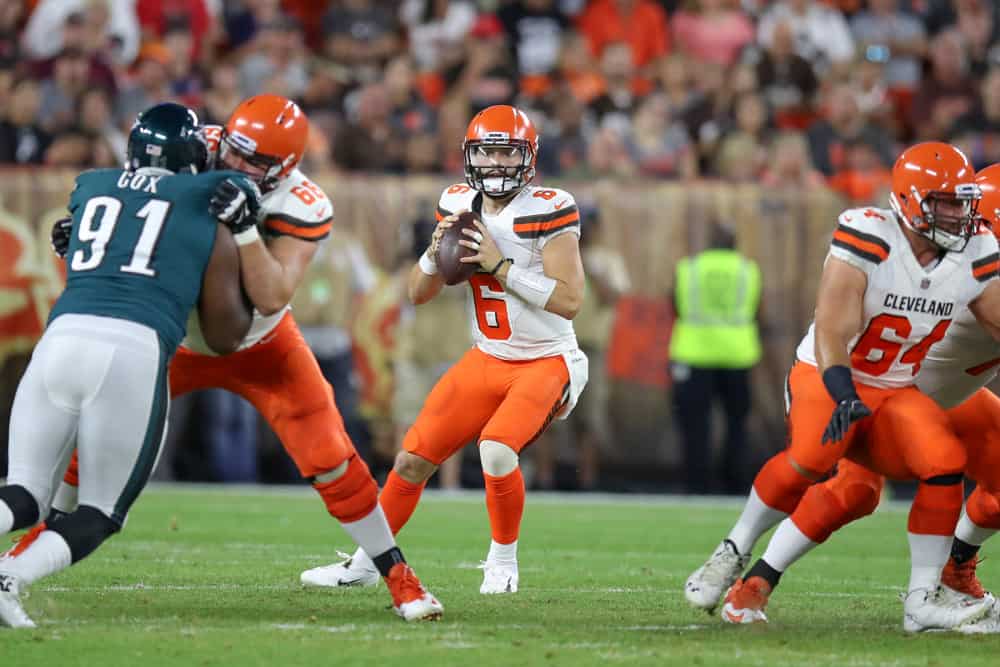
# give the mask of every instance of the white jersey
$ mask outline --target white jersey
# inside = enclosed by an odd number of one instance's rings
[[[262,196],[259,228],[263,237],[290,236],[317,243],[329,236],[333,218],[333,204],[319,187],[296,168],[272,190]],[[250,329],[240,346],[241,350],[256,344],[276,327],[289,307],[287,305],[276,313],[265,316],[254,310],[253,319]],[[196,309],[189,318],[187,336],[180,345],[202,354],[215,355],[204,341]],[[217,126],[206,126],[203,130],[212,155],[217,151],[221,128]]]
[[[530,360],[559,355],[578,349],[572,321],[528,303],[512,292],[505,291],[498,279],[486,273],[476,273],[470,280],[469,313],[470,325],[476,346],[488,355],[507,360]],[[542,250],[550,240],[564,233],[581,234],[579,213],[572,195],[562,190],[527,185],[496,215],[485,214],[476,203],[478,192],[463,183],[446,188],[439,201],[438,219],[461,210],[476,210],[504,257],[512,258],[516,266],[538,275],[543,275]]]
[[[886,209],[850,209],[841,214],[829,254],[862,270],[868,278],[864,299],[862,331],[850,341],[852,374],[856,381],[873,387],[896,388],[913,385],[929,351],[949,333],[955,319],[963,315],[969,303],[980,295],[989,281],[996,279],[999,264],[997,240],[989,233],[980,233],[972,238],[963,252],[949,252],[928,271],[918,263],[894,213]],[[797,359],[816,366],[814,323],[797,349]]]
[[[995,378],[1000,368],[1000,346],[976,320],[972,312],[966,309],[956,317],[943,341],[931,347],[916,378],[917,387],[934,400],[943,408],[948,409],[959,405]]]

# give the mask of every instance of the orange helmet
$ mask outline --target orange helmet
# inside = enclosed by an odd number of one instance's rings
[[[892,171],[890,203],[894,211],[910,229],[928,238],[944,250],[961,252],[977,229],[976,211],[981,195],[980,188],[975,182],[975,171],[967,158],[957,147],[941,142],[924,142],[907,148],[897,160]],[[961,204],[961,213],[938,211],[940,203]]]
[[[223,130],[219,158],[225,167],[227,152],[233,151],[257,172],[249,175],[257,177],[261,189],[266,191],[272,189],[299,164],[305,150],[309,131],[307,119],[297,104],[284,97],[268,94],[262,94],[243,101],[232,113]]]
[[[534,178],[539,142],[539,137],[532,122],[523,111],[508,105],[494,105],[483,110],[474,116],[469,125],[463,143],[466,181],[471,188],[493,197],[503,197],[519,191]]]
[[[981,189],[982,197],[978,207],[981,218],[1000,239],[1000,162],[978,172],[975,180]]]

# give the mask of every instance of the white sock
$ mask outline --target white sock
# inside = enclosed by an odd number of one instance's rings
[[[940,581],[940,574],[949,557],[952,540],[952,536],[944,536],[908,533],[911,562],[911,575],[908,587],[908,592],[920,589],[935,590]]]
[[[779,525],[769,542],[762,558],[766,563],[779,572],[783,572],[812,549],[818,545],[801,532],[790,518],[786,518]]]
[[[395,547],[396,543],[380,505],[376,504],[375,509],[365,517],[357,521],[349,523],[342,523],[343,527],[359,546],[371,559],[384,553]]]
[[[50,530],[44,530],[25,551],[15,558],[5,561],[1,566],[4,572],[16,576],[24,585],[28,585],[39,579],[56,573],[70,566],[72,559],[70,547],[61,535]]]
[[[750,554],[757,540],[768,530],[789,515],[767,505],[757,495],[756,490],[752,488],[742,513],[738,520],[730,532],[727,539],[731,540],[735,545],[740,555]]]
[[[970,519],[964,509],[955,531],[955,537],[971,545],[980,546],[988,539],[998,531],[996,529],[986,528],[977,525]]]
[[[52,501],[52,508],[59,511],[67,514],[76,510],[78,503],[78,486],[71,485],[63,481],[59,485]]]
[[[14,523],[14,517],[12,512],[8,505],[4,502],[0,502],[0,535],[5,535],[12,531]]]
[[[492,540],[487,558],[487,562],[494,562],[512,564],[517,564],[517,546],[518,542],[516,540],[509,544],[500,544]]]

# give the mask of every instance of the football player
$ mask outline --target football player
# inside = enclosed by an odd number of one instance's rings
[[[25,551],[0,563],[0,622],[11,627],[35,627],[19,602],[25,587],[82,560],[123,527],[129,509],[147,482],[158,454],[167,418],[167,365],[183,337],[188,315],[197,304],[207,343],[216,354],[234,352],[251,325],[251,314],[243,300],[237,273],[238,254],[230,232],[209,214],[210,200],[217,188],[238,190],[243,195],[235,215],[243,215],[257,207],[258,190],[248,179],[231,171],[202,174],[208,153],[198,135],[197,116],[184,106],[167,103],[141,113],[127,140],[127,168],[94,170],[80,174],[70,200],[71,219],[66,288],[54,306],[44,334],[19,385],[11,415],[10,471],[6,486],[0,487],[0,534],[34,525],[47,512],[55,474],[64,468],[75,438],[83,464],[77,509],[50,522]]]
[[[916,378],[916,386],[946,410],[950,426],[967,448],[966,476],[977,482],[956,528],[948,559],[941,576],[944,592],[979,600],[988,597],[976,574],[978,548],[1000,528],[1000,399],[984,386],[996,378],[1000,364],[1000,347],[967,309],[956,316],[944,339],[929,350]],[[777,574],[754,582],[749,575],[728,592],[725,609],[737,617],[748,612],[764,621],[763,610],[783,572],[842,526],[873,512],[879,502],[884,476],[871,471],[876,468],[891,477],[906,478],[906,466],[900,464],[904,452],[888,448],[859,448],[858,462],[841,461],[834,478],[810,488],[789,518],[780,523],[761,560],[767,565],[758,571]],[[885,403],[863,438],[896,446],[911,435],[907,429],[920,427],[920,422],[891,400]],[[1000,234],[1000,163],[980,171],[975,179],[983,192],[979,211],[994,234]],[[995,617],[957,628],[963,632],[1000,632],[1000,619]],[[883,453],[879,458],[872,458],[872,453]]]
[[[786,387],[790,447],[767,462],[758,474],[741,517],[710,559],[687,580],[684,594],[693,605],[710,610],[735,581],[722,615],[733,623],[764,620],[762,605],[744,603],[744,599],[765,597],[781,573],[765,560],[758,561],[742,580],[736,581],[758,536],[794,512],[807,491],[832,470],[846,452],[889,465],[920,482],[909,516],[908,532],[911,554],[911,576],[904,604],[904,630],[950,629],[985,616],[990,606],[986,600],[955,600],[939,594],[938,585],[962,506],[966,454],[943,409],[914,386],[914,379],[933,345],[943,339],[966,307],[994,338],[1000,335],[1000,256],[992,233],[980,232],[976,211],[981,192],[967,158],[956,148],[938,141],[907,148],[892,169],[891,209],[850,209],[841,215],[822,274],[814,323],[800,345]],[[888,439],[864,438],[867,430],[886,418],[890,411],[907,414],[906,430]]]
[[[373,555],[376,573],[387,581],[395,611],[407,620],[438,619],[443,607],[422,585],[405,561],[377,501],[378,486],[347,435],[331,389],[293,319],[288,304],[320,242],[330,233],[334,207],[323,191],[297,168],[305,150],[309,128],[305,115],[295,103],[283,97],[265,94],[247,99],[236,108],[223,128],[204,128],[210,149],[217,150],[217,166],[240,171],[255,180],[263,194],[257,216],[241,215],[245,194],[230,187],[213,201],[219,215],[230,227],[238,244],[243,284],[255,308],[253,325],[236,353],[216,357],[204,345],[196,320],[170,367],[170,389],[173,396],[207,388],[223,388],[242,396],[255,406],[277,435],[304,478],[309,480],[334,518],[338,519],[356,543]],[[76,465],[71,465],[53,503],[57,509],[75,505]],[[15,552],[32,538],[28,536],[14,548]]]
[[[519,455],[546,427],[552,418],[567,416],[586,382],[587,358],[579,351],[571,321],[579,309],[583,293],[584,276],[578,242],[580,217],[572,195],[562,190],[533,185],[539,137],[530,119],[515,107],[500,105],[487,108],[471,119],[463,144],[467,182],[446,187],[440,198],[431,245],[410,272],[407,295],[417,306],[435,297],[444,285],[434,258],[443,233],[457,221],[457,214],[470,209],[480,217],[475,230],[466,229],[462,244],[476,253],[461,260],[480,267],[470,280],[469,311],[475,346],[436,383],[407,435],[379,499],[394,534],[403,527],[415,509],[426,482],[440,464],[473,438],[478,442],[492,536],[480,589],[481,594],[512,593],[519,589],[517,546],[526,490],[519,466]],[[304,584],[321,586],[370,585],[377,581],[371,560],[361,548],[345,562],[306,571],[301,575]]]

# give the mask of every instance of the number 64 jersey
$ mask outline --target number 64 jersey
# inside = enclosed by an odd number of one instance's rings
[[[512,258],[516,266],[538,275],[543,275],[542,251],[550,240],[566,232],[580,236],[580,216],[573,197],[563,190],[526,186],[510,201],[498,215],[489,215],[481,210],[478,192],[463,184],[456,184],[446,189],[441,196],[437,212],[437,220],[462,210],[473,210],[479,215],[504,257]],[[476,346],[485,353],[504,360],[521,361],[560,355],[577,349],[577,342],[571,321],[532,305],[505,290],[498,279],[486,273],[475,273],[470,280],[470,325]]]
[[[989,231],[972,236],[964,252],[948,252],[929,270],[918,263],[893,212],[883,209],[850,209],[841,214],[829,254],[862,270],[868,278],[864,299],[863,329],[850,343],[852,373],[856,381],[872,387],[895,388],[913,385],[929,350],[946,336],[952,324],[997,276],[1000,263],[997,241]],[[816,366],[814,323],[796,350],[799,360]]]

